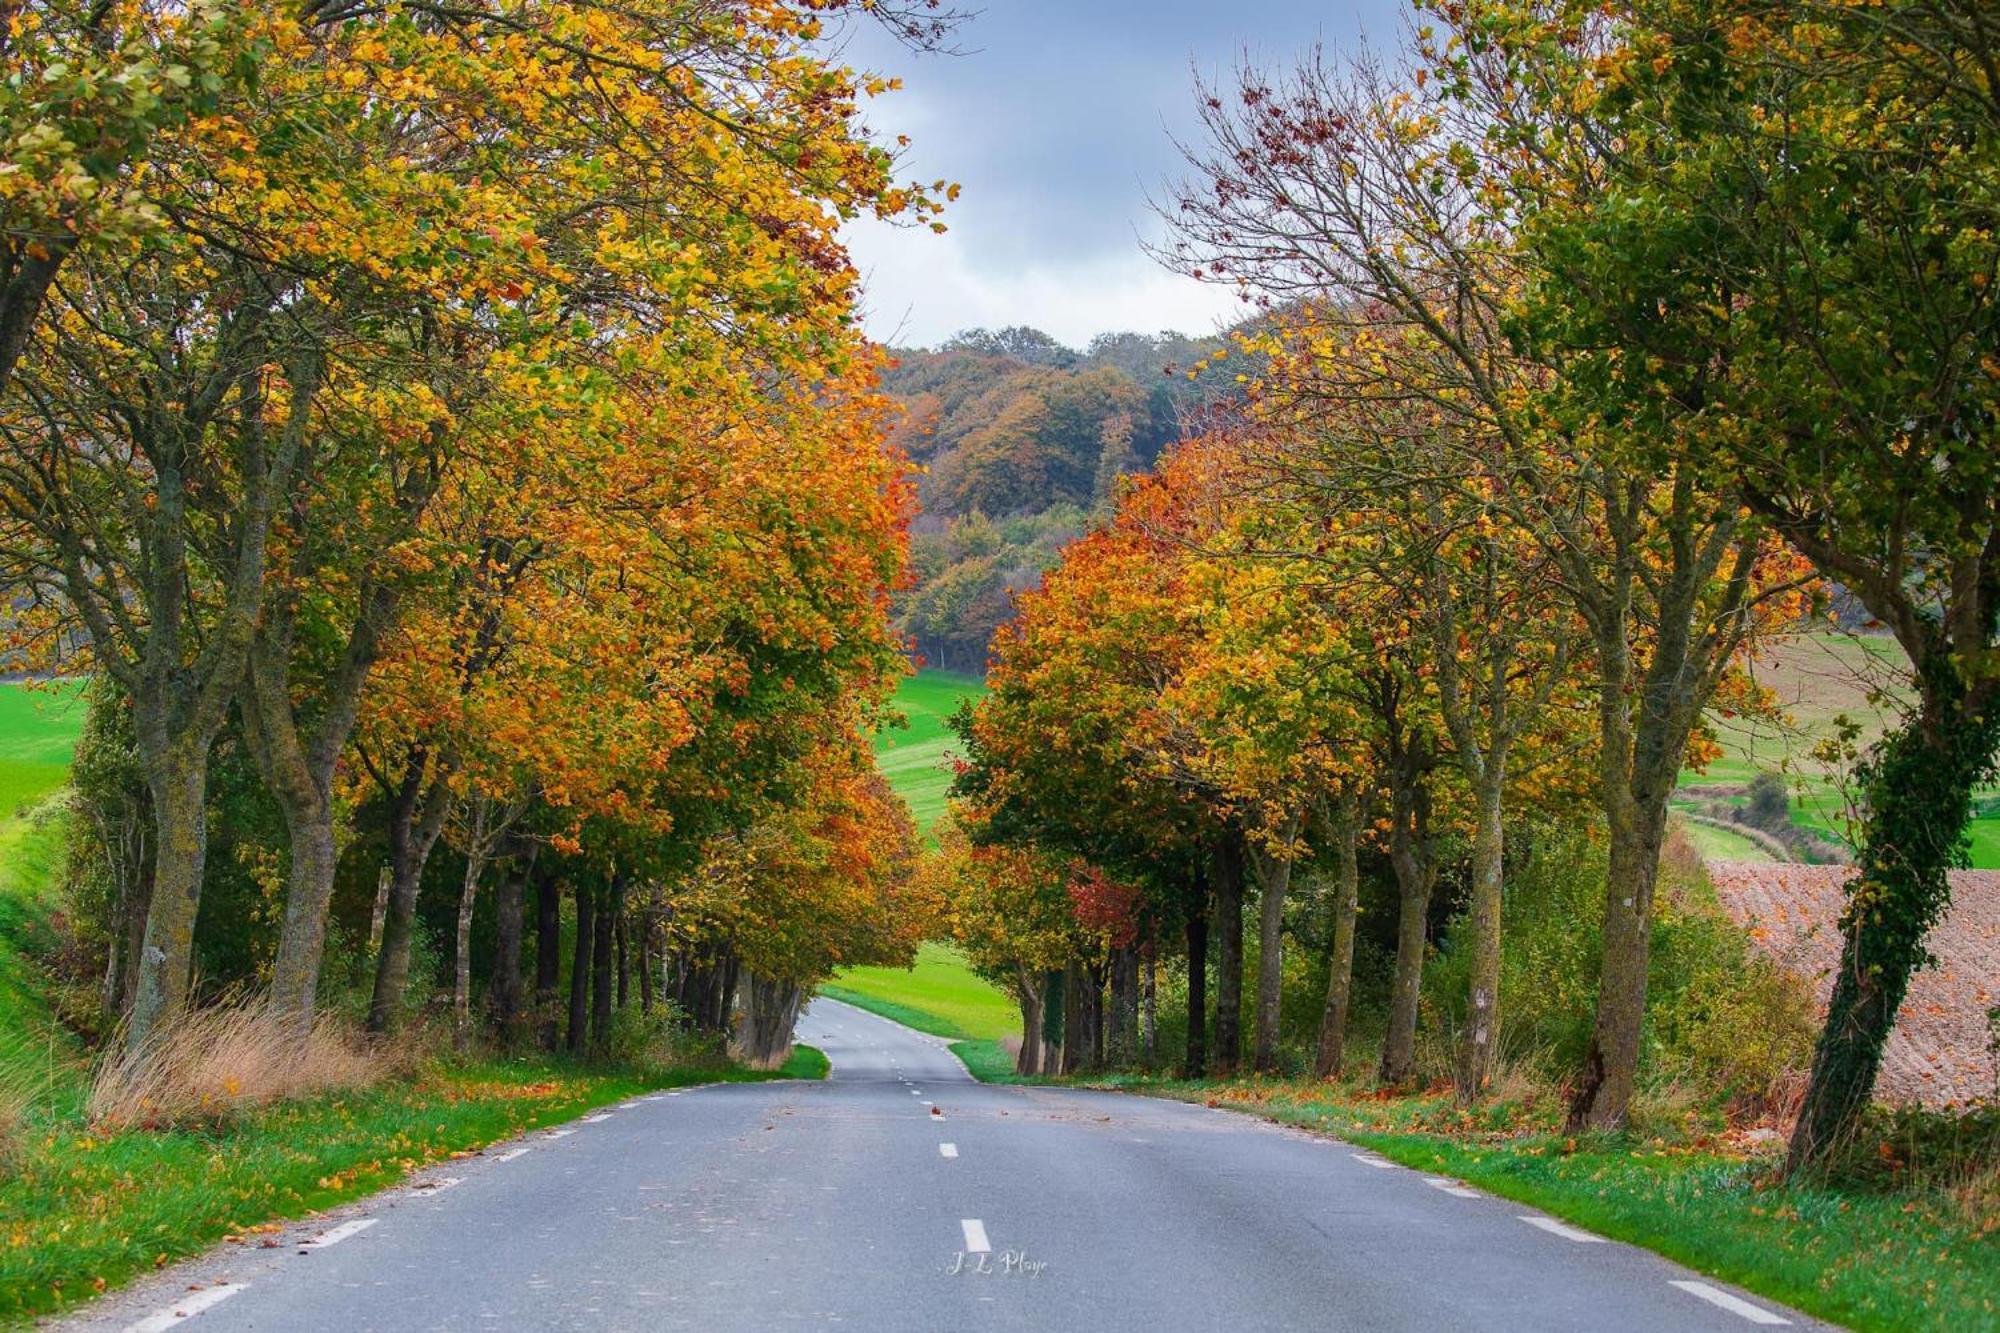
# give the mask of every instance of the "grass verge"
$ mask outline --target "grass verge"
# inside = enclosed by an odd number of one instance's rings
[[[786,1079],[823,1080],[829,1076],[831,1066],[828,1057],[816,1047],[801,1043],[795,1044],[789,1057],[776,1073],[778,1077]]]
[[[1696,1137],[1683,1143],[1623,1136],[1574,1138],[1524,1127],[1519,1107],[1504,1104],[1469,1115],[1447,1093],[1387,1099],[1360,1085],[1290,1083],[1271,1080],[1191,1081],[1124,1075],[1075,1080],[1083,1085],[1196,1101],[1339,1137],[1414,1169],[1450,1176],[1617,1240],[1628,1242],[1823,1319],[1864,1330],[2000,1328],[2000,1236],[1931,1196],[1777,1183],[1774,1158],[1735,1149],[1724,1139]]]

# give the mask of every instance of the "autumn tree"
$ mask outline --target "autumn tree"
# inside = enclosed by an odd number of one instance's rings
[[[1521,162],[1455,95],[1469,80],[1428,78],[1429,68],[1388,71],[1364,58],[1337,67],[1318,55],[1280,81],[1246,70],[1233,89],[1201,92],[1209,145],[1191,151],[1194,179],[1174,198],[1178,267],[1242,287],[1269,305],[1296,353],[1281,390],[1302,406],[1417,403],[1452,422],[1451,438],[1498,455],[1474,474],[1504,476],[1507,488],[1490,496],[1496,513],[1546,550],[1571,608],[1588,630],[1599,729],[1600,801],[1612,844],[1596,1030],[1572,1111],[1576,1122],[1608,1126],[1624,1122],[1639,1061],[1653,895],[1670,793],[1705,704],[1757,623],[1756,610],[1796,576],[1770,566],[1761,527],[1674,439],[1638,423],[1584,423],[1558,412],[1543,391],[1563,365],[1511,328],[1521,280],[1511,183]],[[1361,336],[1375,337],[1364,357],[1347,354]]]
[[[1990,227],[2000,183],[1990,150],[2000,125],[1989,75],[1999,46],[1977,4],[1907,2],[1853,8],[1809,2],[1750,7],[1699,0],[1643,0],[1606,13],[1568,4],[1472,6],[1461,27],[1527,93],[1499,131],[1556,167],[1524,213],[1535,276],[1529,318],[1572,364],[1572,398],[1602,419],[1651,417],[1732,488],[1745,505],[1885,625],[1910,660],[1911,709],[1860,765],[1859,865],[1843,926],[1843,956],[1791,1156],[1794,1167],[1814,1165],[1846,1137],[1870,1096],[1884,1043],[1929,929],[1946,909],[1976,786],[1990,777],[2000,737],[2000,680],[1993,654],[2000,614],[2000,378],[1993,359],[2000,321],[1992,285],[2000,255]],[[1588,176],[1573,165],[1588,144]]]

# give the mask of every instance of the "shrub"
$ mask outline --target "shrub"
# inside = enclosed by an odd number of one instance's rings
[[[391,1072],[388,1058],[370,1050],[352,1029],[332,1016],[319,1019],[303,1038],[259,1006],[230,1003],[187,1012],[161,1028],[136,1052],[115,1051],[101,1063],[87,1098],[86,1114],[93,1124],[112,1129],[222,1126],[263,1105],[368,1087]]]
[[[1816,1025],[1804,983],[1754,953],[1741,928],[1720,909],[1697,851],[1676,835],[1663,853],[1651,950],[1642,1104],[1656,1121],[1678,1119],[1700,1106],[1750,1118],[1768,1118],[1809,1060]],[[1566,1077],[1584,1058],[1591,1032],[1600,955],[1605,856],[1602,846],[1582,831],[1538,829],[1517,840],[1526,853],[1510,866],[1504,906],[1500,1049],[1504,1058]],[[1434,1075],[1449,1075],[1452,1036],[1462,1018],[1467,977],[1466,932],[1455,921],[1425,979],[1425,1016]]]

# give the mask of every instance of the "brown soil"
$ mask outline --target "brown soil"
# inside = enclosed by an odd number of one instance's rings
[[[1934,1108],[1960,1106],[1997,1096],[1989,1012],[2000,1003],[2000,871],[1969,871],[1953,874],[1954,905],[1927,942],[1936,962],[1914,976],[1887,1047],[1877,1089],[1877,1099],[1897,1103],[1918,1102]],[[1842,888],[1851,867],[1714,861],[1708,869],[1724,907],[1747,928],[1756,945],[1813,983],[1822,1006],[1830,992],[1841,944],[1839,922],[1845,900]]]

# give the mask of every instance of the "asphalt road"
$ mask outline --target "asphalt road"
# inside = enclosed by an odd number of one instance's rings
[[[872,1330],[1014,1329],[1725,1330],[1810,1321],[1637,1250],[1563,1227],[1518,1205],[1378,1161],[1343,1144],[1203,1107],[1083,1091],[977,1085],[939,1042],[845,1005],[819,1000],[800,1023],[800,1035],[832,1058],[831,1081],[726,1085],[649,1095],[554,1131],[537,1132],[291,1230],[277,1249],[229,1248],[146,1281],[67,1324],[68,1328],[235,1331],[739,1329],[841,1326]]]

